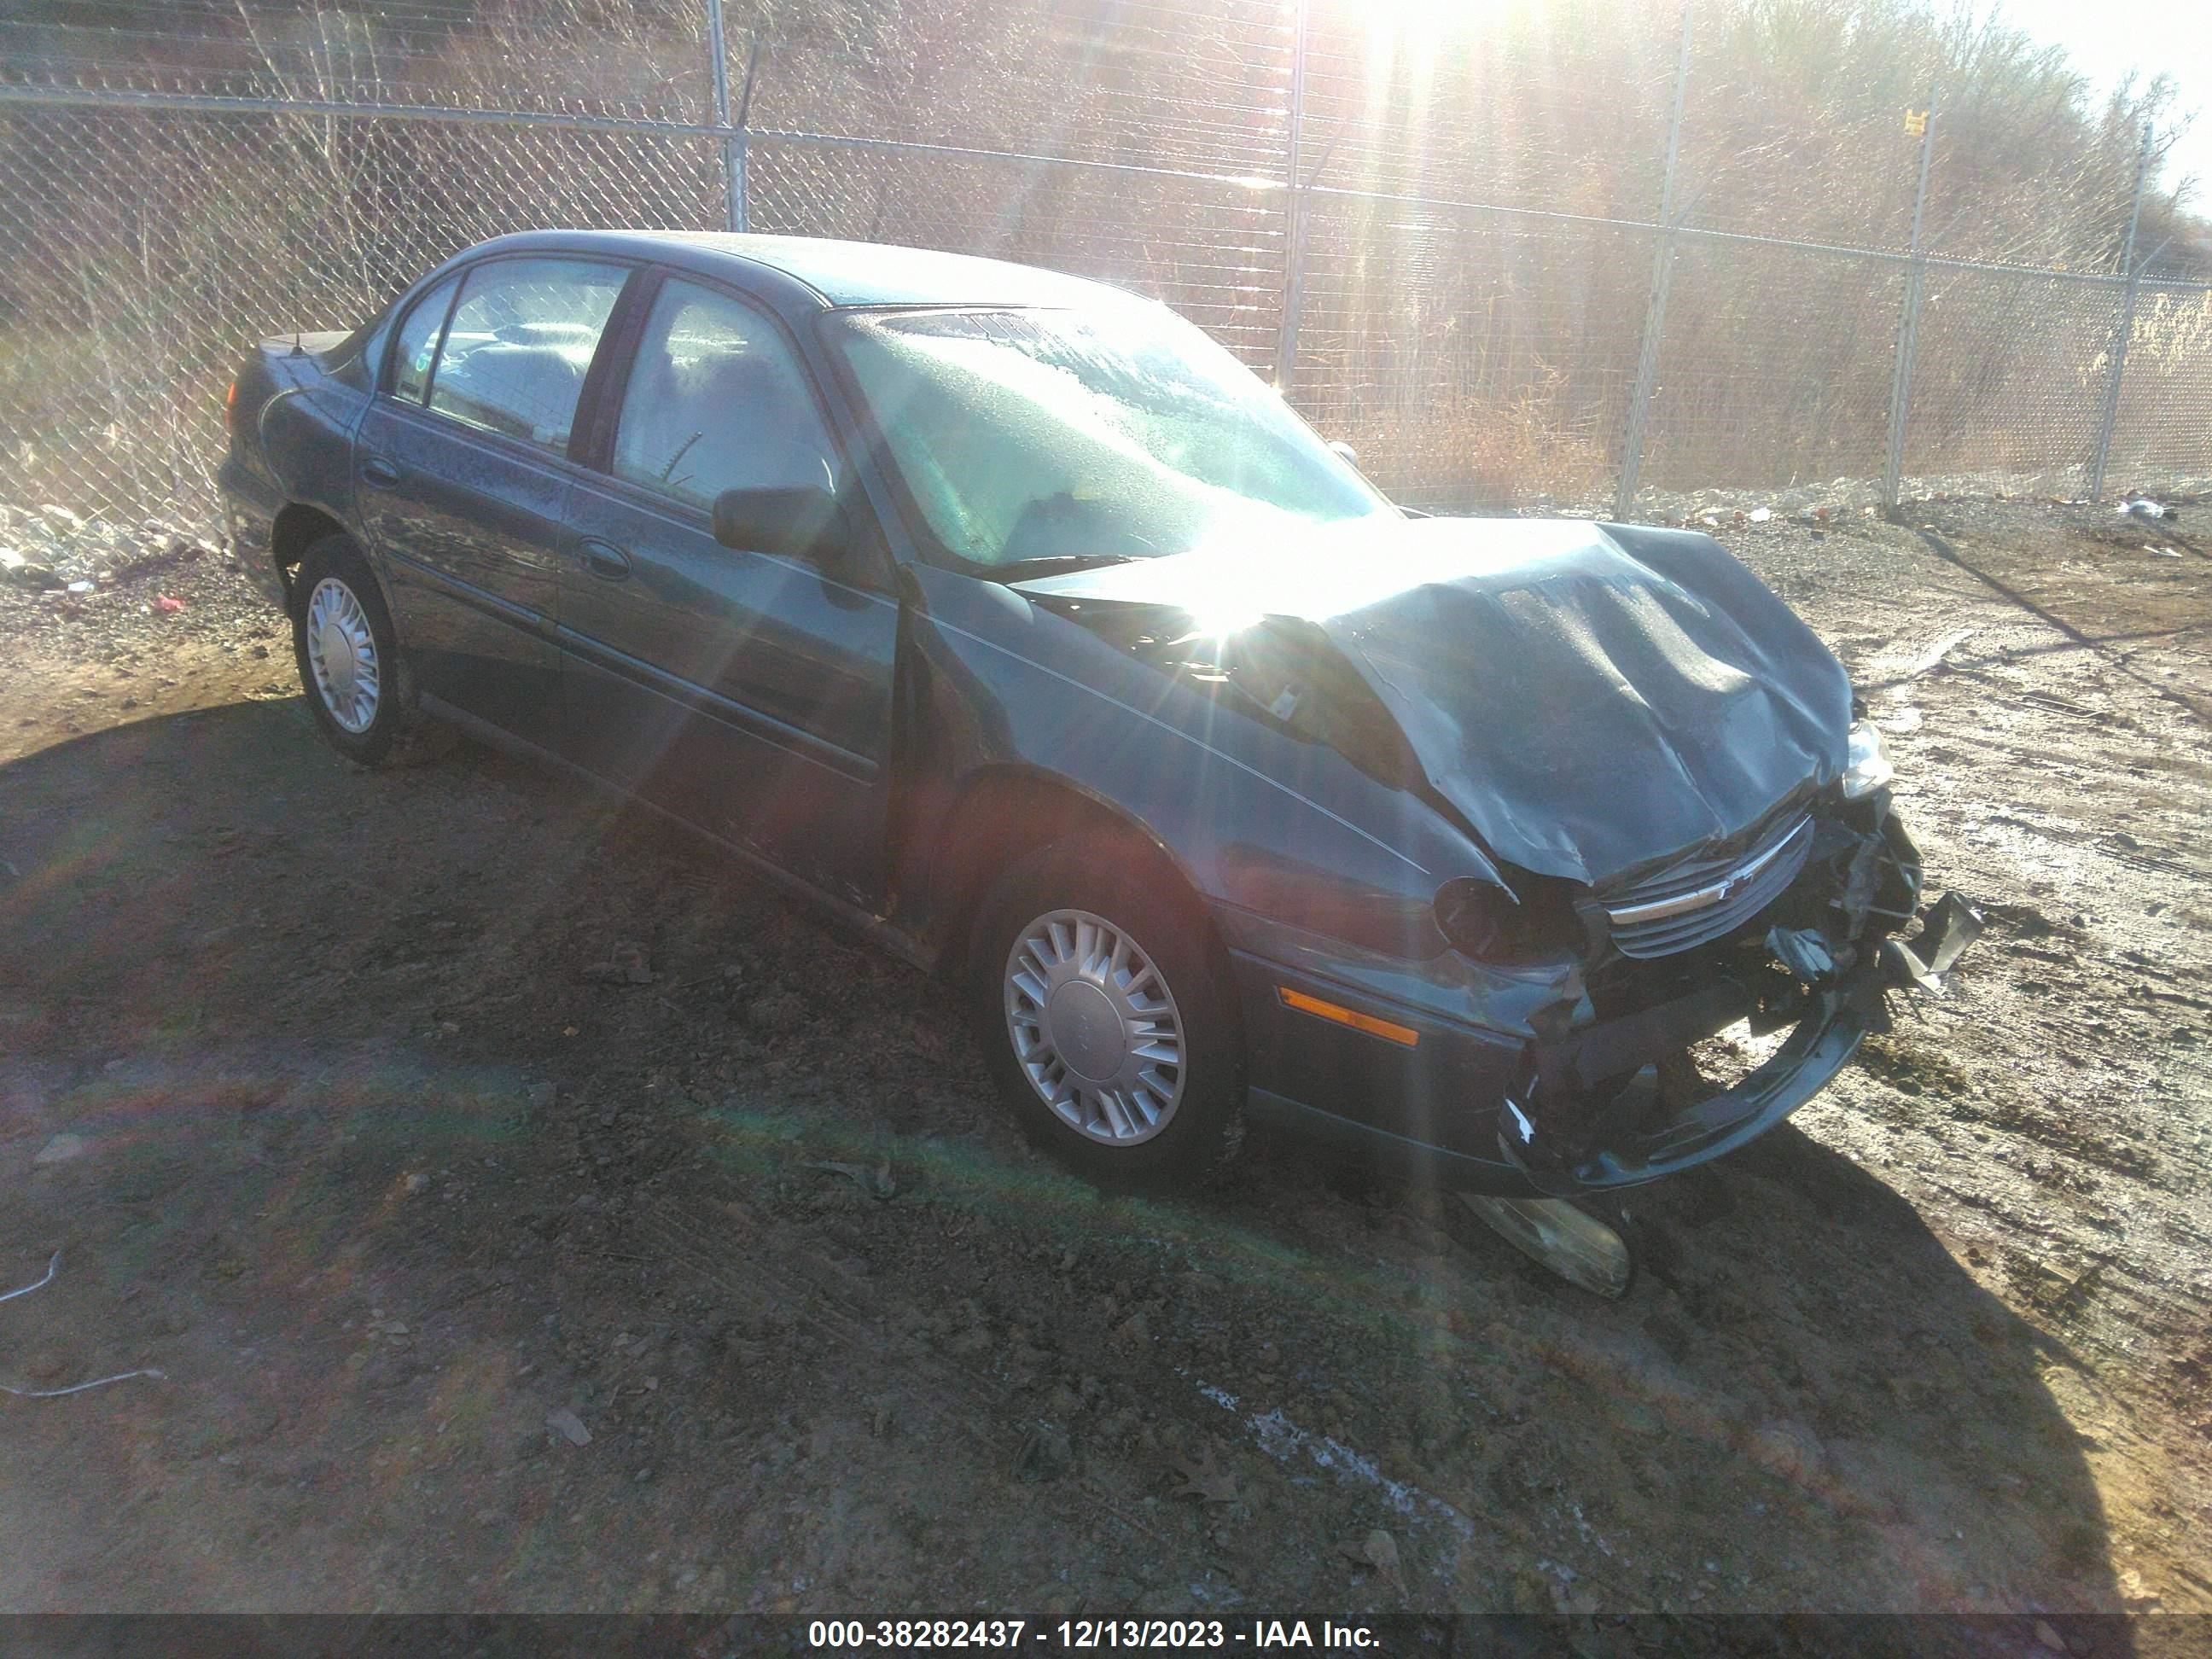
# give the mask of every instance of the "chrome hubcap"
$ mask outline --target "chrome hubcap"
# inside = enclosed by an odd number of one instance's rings
[[[329,576],[319,582],[310,597],[305,627],[307,653],[316,690],[333,720],[344,730],[356,735],[367,731],[375,720],[380,690],[380,662],[371,623],[356,593],[341,580]]]
[[[1164,978],[1147,955],[1115,924],[1085,910],[1058,910],[1036,918],[1018,935],[1005,964],[1004,998],[1008,1030],[1017,1058],[1040,1099],[1066,1124],[1092,1140],[1120,1147],[1140,1143],[1159,1133],[1172,1118],[1184,1091],[1183,1036],[1179,1011]]]

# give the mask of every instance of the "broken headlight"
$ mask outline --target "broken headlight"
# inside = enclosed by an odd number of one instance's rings
[[[1848,734],[1847,763],[1841,779],[1842,793],[1846,799],[1860,799],[1887,786],[1894,777],[1894,768],[1887,758],[1879,730],[1870,720],[1855,720]]]
[[[1581,932],[1566,883],[1520,874],[1515,878],[1520,894],[1491,881],[1463,877],[1446,883],[1435,896],[1433,908],[1437,926],[1455,949],[1480,961],[1504,964],[1540,960],[1573,948]]]

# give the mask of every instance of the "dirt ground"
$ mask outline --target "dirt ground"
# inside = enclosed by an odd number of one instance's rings
[[[2073,1626],[2067,1612],[2212,1613],[2212,540],[2076,506],[1931,502],[1913,526],[1723,524],[1720,532],[1835,646],[1886,727],[1932,880],[1986,903],[1991,927],[1942,1002],[1919,1006],[1792,1125],[1721,1166],[1649,1192],[1644,1271],[1617,1304],[1558,1285],[1425,1194],[1366,1182],[1263,1144],[1220,1192],[1173,1206],[1105,1200],[1037,1161],[1006,1126],[945,990],[817,924],[678,834],[480,748],[393,775],[354,771],[319,743],[295,692],[287,638],[222,559],[188,556],[88,598],[0,598],[0,1290],[58,1275],[0,1310],[0,1383],[44,1389],[143,1366],[162,1373],[58,1399],[0,1401],[0,1608],[751,1610],[834,1613],[1984,1609],[2019,1651],[2185,1651],[2208,1627],[2180,1619]],[[592,976],[624,941],[649,951],[650,984]]]

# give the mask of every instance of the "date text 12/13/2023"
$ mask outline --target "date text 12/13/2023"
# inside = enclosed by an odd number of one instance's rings
[[[1376,1633],[1367,1626],[1325,1620],[1250,1619],[1238,1620],[1076,1619],[1054,1621],[981,1618],[923,1620],[818,1620],[809,1622],[808,1646],[817,1649],[952,1650],[1043,1648],[1051,1651],[1164,1649],[1337,1649],[1373,1652],[1379,1647]]]

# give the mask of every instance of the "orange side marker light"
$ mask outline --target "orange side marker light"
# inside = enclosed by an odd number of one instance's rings
[[[1284,986],[1278,986],[1278,994],[1284,1006],[1410,1048],[1419,1043],[1419,1033],[1413,1029],[1331,1002]]]

